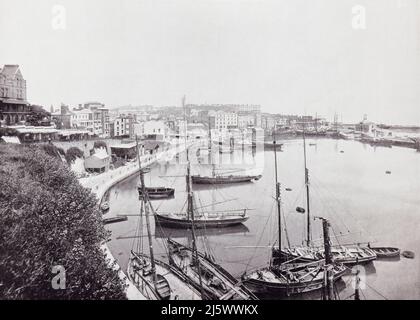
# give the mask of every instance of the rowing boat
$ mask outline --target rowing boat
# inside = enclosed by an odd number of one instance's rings
[[[378,258],[384,258],[399,257],[400,255],[400,249],[392,247],[370,247],[370,249],[374,251],[376,254]]]

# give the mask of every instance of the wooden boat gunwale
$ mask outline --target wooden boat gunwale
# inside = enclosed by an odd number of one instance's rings
[[[401,253],[401,251],[399,248],[393,247],[370,247],[368,248],[375,252],[378,258],[382,258],[399,257]]]
[[[184,274],[178,271],[178,269],[173,267],[169,264],[165,262],[158,259],[154,259],[155,263],[161,267],[167,270],[180,280],[186,284],[186,286],[190,288],[192,292],[196,294],[197,296],[201,296],[195,287],[191,283],[190,279],[186,278]],[[134,256],[135,259],[141,260],[142,258],[150,262],[150,257],[145,254],[141,253],[137,253],[131,250],[131,256],[128,263],[127,268],[127,276],[130,281],[137,287],[136,282],[132,277],[130,270],[131,266],[131,262]],[[154,285],[144,277],[141,273],[136,273],[142,280],[150,289],[158,299],[159,295]]]
[[[199,251],[196,252],[198,257],[205,261],[213,267],[216,271],[220,272],[222,276],[223,276],[232,283],[230,284],[237,290],[241,290],[245,292],[243,294],[250,296],[253,299],[257,299],[251,291],[237,279],[228,272],[220,265],[215,262],[206,255]],[[177,242],[169,238],[167,240],[168,244],[177,247],[178,249],[190,251],[192,254],[193,250],[192,249]],[[233,289],[228,290],[228,292],[221,296],[222,297],[235,290]],[[211,291],[206,293],[212,296],[214,295]],[[174,262],[176,268],[180,267]],[[194,285],[194,283],[191,279],[192,285]],[[197,289],[200,289],[197,283]],[[201,263],[202,269],[204,267]],[[181,269],[180,272],[184,272]],[[186,274],[185,277],[189,277]],[[217,298],[216,296],[212,298]]]
[[[218,228],[231,226],[243,223],[249,219],[249,216],[244,215],[240,216],[236,217],[238,218],[222,219],[202,220],[198,219],[194,221],[195,228],[209,228],[216,227]],[[156,213],[155,214],[155,221],[161,225],[166,227],[173,228],[190,228],[192,223],[192,219],[179,219],[173,218]],[[182,215],[185,217],[187,215]]]

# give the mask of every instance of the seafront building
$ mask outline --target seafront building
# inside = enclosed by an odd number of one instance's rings
[[[26,121],[32,110],[31,105],[27,102],[26,91],[26,81],[23,77],[19,65],[9,65],[7,64],[0,68],[0,119],[6,126],[11,125],[18,124]]]

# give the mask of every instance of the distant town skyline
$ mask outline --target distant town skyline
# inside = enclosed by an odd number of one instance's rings
[[[100,101],[110,108],[128,105],[149,105],[160,106],[181,105],[181,97],[185,94],[189,104],[259,104],[266,113],[320,115],[331,121],[335,113],[346,122],[360,121],[366,113],[369,120],[386,124],[420,125],[420,6],[417,0],[375,0],[349,1],[321,0],[310,2],[304,0],[290,1],[203,1],[182,0],[178,1],[100,1],[64,0],[58,1],[0,0],[0,40],[3,44],[0,53],[0,64],[18,64],[27,83],[27,98],[30,103],[43,105],[48,111],[51,105],[58,106],[63,103],[73,106],[89,101]],[[364,28],[355,28],[354,19],[364,14]]]

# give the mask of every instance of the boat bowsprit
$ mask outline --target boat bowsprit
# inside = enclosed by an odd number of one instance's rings
[[[150,199],[162,199],[169,198],[173,197],[175,193],[175,189],[171,188],[161,187],[145,187],[146,190]],[[143,198],[143,192],[141,187],[140,186],[138,187],[139,197]]]

